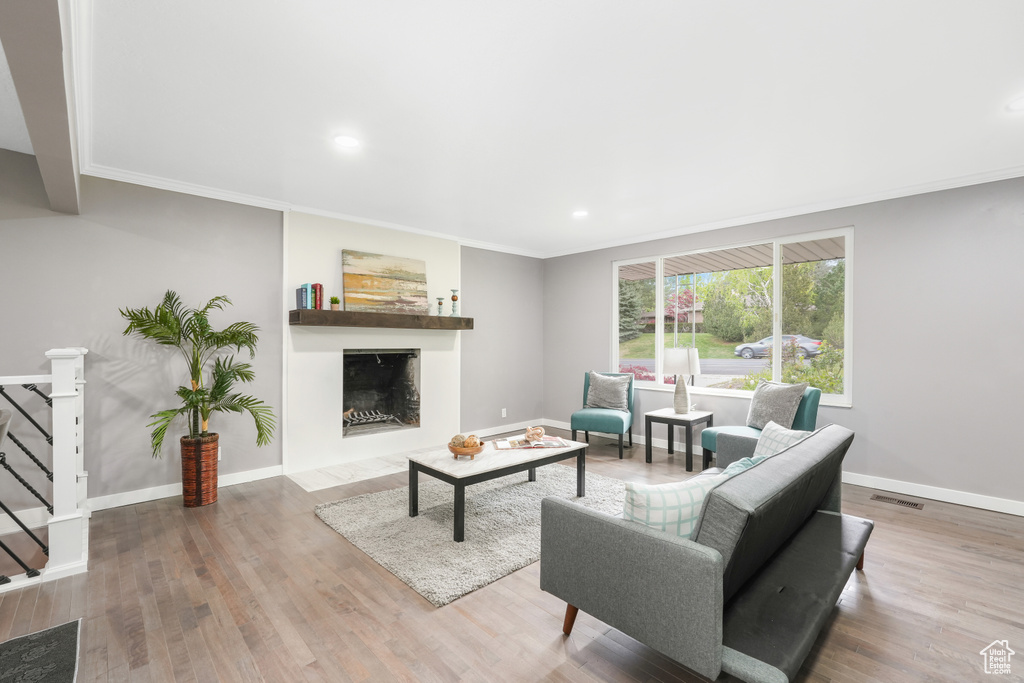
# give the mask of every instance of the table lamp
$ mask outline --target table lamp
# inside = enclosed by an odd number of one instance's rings
[[[690,409],[689,393],[685,380],[681,376],[701,374],[698,350],[694,348],[666,348],[663,373],[676,376],[674,400],[674,409],[676,413],[688,413]]]

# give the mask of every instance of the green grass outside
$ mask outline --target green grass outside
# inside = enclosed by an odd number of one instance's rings
[[[731,358],[736,358],[734,351],[737,344],[733,342],[725,342],[708,333],[698,333],[695,338],[700,358],[726,359]],[[645,333],[639,337],[620,344],[619,355],[620,359],[649,359],[654,358],[655,333]],[[691,339],[691,333],[680,333],[679,340],[681,346],[688,345]],[[673,348],[673,337],[672,333],[665,333],[665,348]]]

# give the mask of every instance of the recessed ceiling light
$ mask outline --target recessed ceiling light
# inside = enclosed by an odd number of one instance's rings
[[[573,211],[572,216],[576,219],[580,219],[588,217],[589,213],[587,210],[580,209],[582,210],[577,210]]]
[[[348,136],[338,136],[334,138],[335,143],[340,147],[347,149],[354,149],[359,147],[361,143],[358,139]]]
[[[1024,95],[1022,95],[1013,100],[1008,103],[1006,107],[1008,111],[1013,112],[1024,112]]]

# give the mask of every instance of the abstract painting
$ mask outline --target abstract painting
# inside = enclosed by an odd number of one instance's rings
[[[425,261],[343,249],[342,261],[344,300],[344,310],[387,313],[428,315],[428,309]]]

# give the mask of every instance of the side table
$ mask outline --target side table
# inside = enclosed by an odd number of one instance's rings
[[[692,471],[693,445],[693,426],[704,423],[709,427],[713,426],[713,412],[693,410],[688,413],[676,413],[674,409],[670,407],[645,413],[645,437],[646,463],[652,463],[652,423],[663,423],[668,425],[668,454],[674,454],[674,426],[684,426],[686,435],[686,471]],[[703,460],[703,468],[707,468],[710,464],[710,457],[705,456]]]

